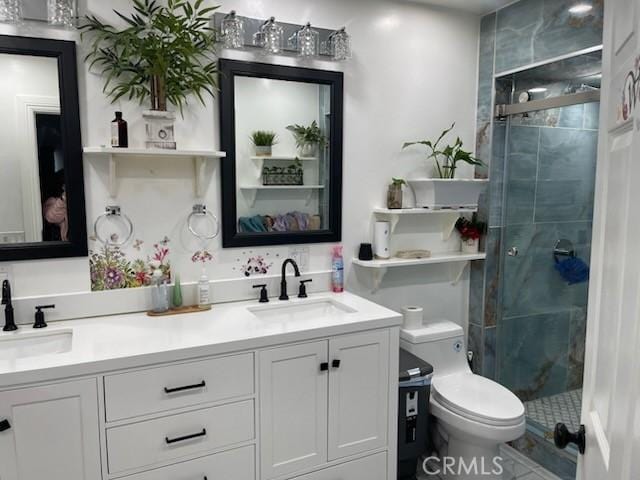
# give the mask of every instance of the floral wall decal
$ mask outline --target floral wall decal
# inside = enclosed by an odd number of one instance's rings
[[[152,269],[149,262],[154,261],[160,264],[160,268],[167,279],[171,279],[171,271],[169,259],[169,240],[166,236],[163,240],[153,245],[154,250],[152,254],[145,259],[139,258],[129,259],[120,247],[100,244],[99,250],[90,250],[89,260],[90,264],[91,290],[96,291],[143,287],[150,284]],[[135,248],[140,251],[141,241],[136,241]]]
[[[263,256],[259,255],[255,255],[248,258],[246,262],[241,268],[241,270],[246,277],[257,274],[267,274],[269,270],[274,264],[265,260]]]

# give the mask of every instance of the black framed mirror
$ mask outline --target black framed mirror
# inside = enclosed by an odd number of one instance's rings
[[[3,146],[0,154],[0,261],[8,261],[80,256],[87,256],[87,240],[76,56],[75,42],[68,41],[0,35],[0,71],[2,75],[2,114],[0,118],[0,142]]]
[[[235,247],[331,242],[341,241],[343,94],[343,76],[341,72],[222,59],[220,63],[220,104],[222,148],[228,156],[221,162],[223,247]]]

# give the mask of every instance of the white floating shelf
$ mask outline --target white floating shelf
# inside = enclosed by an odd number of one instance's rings
[[[84,147],[83,152],[89,155],[99,155],[108,158],[109,162],[109,193],[112,198],[116,196],[117,192],[117,159],[127,157],[164,158],[188,158],[193,159],[195,171],[195,185],[196,195],[200,197],[204,195],[205,177],[205,163],[207,160],[227,157],[226,153],[221,151],[207,150],[181,150],[159,149],[131,148],[117,148],[100,146],[98,147]]]
[[[375,208],[373,212],[376,217],[381,217],[389,220],[391,233],[393,234],[399,221],[400,217],[411,215],[435,215],[442,219],[442,237],[445,241],[449,239],[454,231],[457,220],[463,214],[473,213],[477,212],[477,208],[441,209],[417,208],[396,209],[380,208]]]
[[[249,203],[252,207],[255,205],[256,197],[258,191],[284,191],[289,190],[308,191],[309,193],[306,199],[307,206],[311,200],[313,192],[319,190],[324,189],[325,185],[242,185],[238,188],[243,191]]]
[[[255,161],[270,160],[293,161],[297,159],[301,161],[317,161],[319,157],[301,157],[291,156],[274,155],[270,156],[255,156],[249,157]]]
[[[387,272],[389,268],[394,268],[410,266],[438,264],[455,263],[464,263],[457,272],[452,282],[454,284],[458,283],[466,266],[469,261],[482,260],[486,258],[486,253],[476,253],[447,252],[445,253],[433,253],[429,258],[411,259],[393,258],[387,259],[377,259],[366,261],[355,258],[353,260],[353,264],[363,268],[370,269],[373,275],[373,292],[378,290],[384,276]]]

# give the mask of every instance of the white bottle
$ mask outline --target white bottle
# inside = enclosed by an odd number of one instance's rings
[[[169,310],[169,302],[167,281],[162,271],[159,266],[155,266],[151,279],[151,288],[152,310],[155,313],[162,313]]]
[[[202,272],[200,278],[198,282],[197,292],[198,300],[198,307],[204,307],[210,305],[210,287],[209,280],[204,267],[203,266]]]

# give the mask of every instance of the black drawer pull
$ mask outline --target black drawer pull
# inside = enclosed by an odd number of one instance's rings
[[[173,438],[165,437],[166,444],[170,444],[174,443],[188,440],[206,435],[206,429],[204,428],[203,427],[202,431],[197,433]]]
[[[11,426],[8,420],[5,419],[5,420],[0,421],[0,432],[2,432],[10,429],[11,427]]]
[[[207,385],[206,384],[204,380],[203,381],[197,384],[190,385],[172,388],[169,388],[165,387],[164,390],[167,394],[194,389],[203,388]]]
[[[329,366],[328,362],[322,362],[320,365],[320,371],[327,371],[329,367]]]
[[[334,359],[332,362],[332,367],[335,368],[339,368],[340,366],[341,361],[338,359]]]

